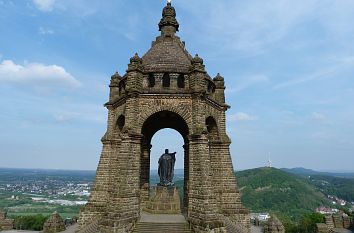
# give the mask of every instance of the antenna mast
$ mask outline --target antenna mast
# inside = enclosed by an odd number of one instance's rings
[[[270,151],[268,154],[268,167],[271,168],[272,168],[272,162],[270,158]]]

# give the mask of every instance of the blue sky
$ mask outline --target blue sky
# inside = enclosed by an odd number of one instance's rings
[[[253,168],[266,165],[269,155],[275,167],[296,167],[300,166],[321,170],[353,170],[354,148],[354,17],[354,0],[248,0],[209,0],[199,1],[173,0],[180,26],[179,35],[185,42],[190,54],[198,54],[204,59],[208,73],[213,77],[219,72],[225,77],[227,88],[227,101],[232,107],[227,113],[228,132],[232,140],[231,151],[235,169]],[[110,75],[117,71],[121,74],[125,72],[130,57],[137,51],[141,56],[149,49],[151,42],[159,33],[157,27],[165,1],[128,0],[0,0],[0,167],[80,169],[96,169],[101,149],[100,137],[105,133],[107,112],[103,105],[107,101]],[[162,130],[153,138],[152,167],[156,165],[155,161],[165,147],[181,152],[182,140],[178,133],[168,130]],[[183,159],[179,159],[176,167],[181,167]]]

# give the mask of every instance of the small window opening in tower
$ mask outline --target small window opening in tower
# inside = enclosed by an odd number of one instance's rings
[[[117,126],[119,130],[122,130],[125,125],[125,116],[124,115],[120,115],[117,121]]]
[[[178,76],[177,83],[178,88],[185,88],[185,79],[183,74],[181,74]]]
[[[213,86],[212,82],[208,81],[208,91],[210,94],[213,90]]]
[[[150,87],[154,87],[155,85],[155,79],[154,74],[150,73],[148,79],[148,86]]]
[[[119,95],[120,95],[124,92],[125,88],[125,84],[124,81],[121,81],[119,84]]]
[[[166,88],[170,87],[170,78],[169,74],[165,73],[163,76],[162,80],[162,84],[164,88]]]
[[[217,140],[219,135],[218,131],[218,127],[216,122],[214,118],[210,116],[207,118],[206,119],[206,123],[205,123],[207,128],[208,134],[208,139],[211,140]]]

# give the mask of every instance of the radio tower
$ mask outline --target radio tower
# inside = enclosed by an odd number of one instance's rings
[[[272,168],[272,163],[270,157],[270,151],[268,154],[268,167],[271,168]]]

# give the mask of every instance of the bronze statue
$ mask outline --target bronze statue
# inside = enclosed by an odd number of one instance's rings
[[[175,184],[171,181],[173,180],[174,172],[174,168],[176,157],[175,159],[176,152],[170,154],[168,149],[166,149],[164,154],[160,157],[158,162],[159,166],[158,168],[158,172],[160,179],[160,183],[157,185],[164,186],[172,186]]]

